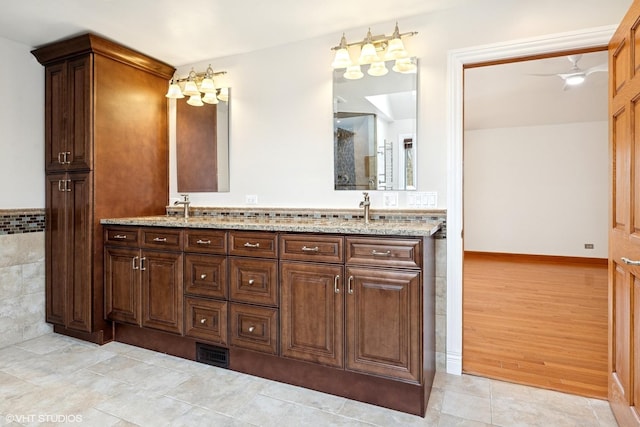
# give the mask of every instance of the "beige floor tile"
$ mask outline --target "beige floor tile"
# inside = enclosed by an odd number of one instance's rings
[[[315,391],[282,383],[275,382],[271,382],[265,386],[261,394],[281,400],[290,402],[332,413],[339,413],[345,403],[346,399],[341,397]]]
[[[492,414],[491,399],[488,397],[482,397],[475,395],[463,393],[456,391],[446,389],[444,394],[441,413],[451,415],[456,417],[488,424],[492,423]],[[458,386],[455,390],[459,390]]]
[[[95,405],[96,409],[129,422],[143,426],[152,426],[156,427],[172,425],[173,420],[178,418],[193,408],[191,405],[160,395],[151,392],[137,390],[139,391],[121,393],[110,398],[105,401]]]
[[[424,419],[421,417],[368,404],[351,400],[347,400],[339,414],[351,418],[363,421],[378,426],[424,426]]]

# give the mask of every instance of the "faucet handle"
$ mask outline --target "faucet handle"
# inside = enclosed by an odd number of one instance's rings
[[[369,199],[369,193],[367,192],[363,192],[364,197],[365,201],[368,201]]]

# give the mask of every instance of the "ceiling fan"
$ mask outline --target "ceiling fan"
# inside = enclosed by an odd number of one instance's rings
[[[578,61],[581,59],[582,55],[579,54],[575,55],[569,55],[567,58],[572,65],[572,67],[569,71],[564,73],[544,74],[532,74],[536,76],[558,76],[563,80],[565,84],[563,89],[566,90],[572,86],[576,86],[582,84],[590,74],[597,72],[604,72],[608,71],[608,64],[604,63],[587,69],[581,69],[578,65]]]

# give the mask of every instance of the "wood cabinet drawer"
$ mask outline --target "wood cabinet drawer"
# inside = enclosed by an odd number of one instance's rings
[[[227,289],[227,261],[225,256],[219,255],[211,255],[185,254],[185,273],[184,277],[185,283],[185,293],[201,296],[226,299],[228,294]]]
[[[150,248],[174,250],[182,250],[182,240],[183,230],[179,229],[173,229],[141,228],[141,239],[143,248]]]
[[[233,231],[229,233],[229,254],[234,255],[258,257],[277,258],[277,234],[270,232],[255,232]]]
[[[340,236],[323,236],[302,234],[300,235],[293,235],[282,235],[280,238],[280,259],[320,262],[343,263],[343,245],[344,239]]]
[[[224,345],[227,345],[227,311],[228,303],[225,301],[211,300],[190,297],[186,297],[185,302],[185,335]]]
[[[205,230],[187,229],[185,233],[184,252],[193,252],[219,254],[226,254],[227,248],[227,239],[225,231],[217,230]]]
[[[139,237],[138,228],[115,227],[105,227],[104,232],[104,243],[108,245],[129,246],[138,246]]]
[[[277,306],[278,302],[277,261],[264,259],[244,258],[231,257],[229,261],[230,279],[230,299],[235,301],[268,305]]]
[[[346,263],[353,265],[363,265],[414,268],[420,268],[422,265],[422,252],[420,239],[399,239],[383,238],[347,237],[346,242]]]
[[[277,355],[278,310],[273,308],[259,307],[234,303],[230,303],[230,344],[237,347],[268,353]]]

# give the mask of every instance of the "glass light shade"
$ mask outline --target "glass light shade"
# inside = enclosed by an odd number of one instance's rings
[[[184,96],[178,84],[177,83],[173,83],[169,86],[167,94],[165,95],[167,98],[174,99],[184,98]]]
[[[217,97],[218,97],[219,100],[224,102],[228,102],[229,96],[229,88],[227,87],[222,87]]]
[[[350,80],[354,80],[362,78],[364,75],[361,71],[360,65],[354,65],[347,67],[347,68],[343,76],[345,78]]]
[[[190,80],[186,82],[184,92],[183,90],[183,95],[192,97],[197,95],[199,96],[200,95],[200,91],[199,91],[195,82],[191,80]]]
[[[200,86],[200,92],[205,93],[214,93],[215,95],[216,89],[213,79],[209,78],[204,78],[201,83]]]
[[[566,85],[574,86],[582,84],[585,80],[585,78],[584,74],[576,74],[578,75],[573,75],[566,78],[565,81]]]
[[[369,75],[374,76],[382,76],[387,74],[388,73],[388,69],[386,67],[384,62],[380,61],[381,62],[375,62],[371,64],[367,72]]]
[[[210,93],[205,93],[205,94],[202,98],[202,102],[209,104],[218,104],[218,100],[215,92],[212,93],[208,92]]]
[[[368,43],[362,46],[361,53],[359,59],[360,64],[366,64],[379,61],[375,46],[371,43]]]
[[[415,63],[413,62],[411,58],[402,58],[396,60],[395,65],[391,68],[395,71],[401,73],[411,73],[416,72],[417,67]]]
[[[191,105],[192,106],[202,106],[204,105],[199,95],[194,95],[190,96],[189,100],[187,100],[187,104]]]
[[[388,46],[387,51],[385,57],[388,59],[395,59],[404,58],[408,56],[408,52],[405,50],[403,42],[400,38],[395,38],[390,40]]]
[[[346,48],[342,48],[337,50],[332,65],[333,69],[346,68],[352,64],[348,50]]]

